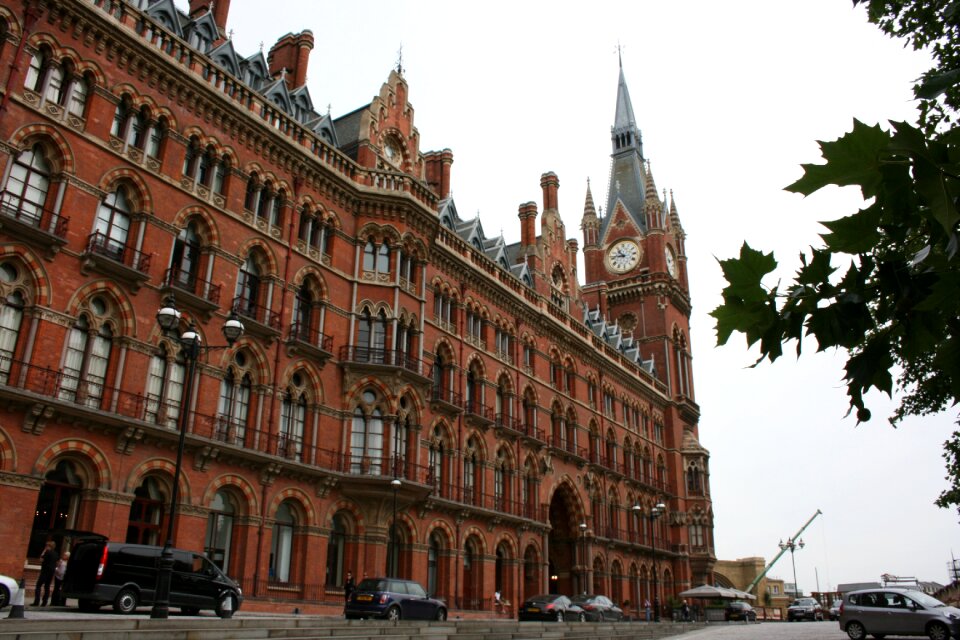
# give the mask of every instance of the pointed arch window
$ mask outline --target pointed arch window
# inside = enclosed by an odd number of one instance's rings
[[[373,405],[377,396],[370,390],[364,392],[363,400],[368,409],[358,405],[354,410],[351,434],[351,473],[358,473],[374,475],[380,475],[382,471],[384,425],[383,413],[379,407]]]
[[[446,495],[443,483],[445,478],[444,469],[445,464],[444,459],[444,445],[443,432],[440,426],[438,425],[434,427],[428,450],[428,483],[433,485],[442,495]]]
[[[302,460],[303,444],[303,438],[305,431],[307,408],[307,400],[302,391],[293,385],[285,391],[281,405],[281,416],[278,449],[278,455],[289,459]],[[295,374],[295,385],[300,374]]]
[[[468,444],[468,449],[464,456],[463,469],[463,480],[464,502],[471,504],[475,504],[479,497],[478,493],[480,462],[478,450],[478,446],[475,440],[472,439]]]
[[[87,316],[82,315],[68,333],[66,352],[62,369],[63,374],[59,396],[61,399],[84,404],[90,407],[98,407],[103,395],[103,391],[112,345],[112,333],[109,326],[105,324],[97,330],[93,329]]]
[[[272,582],[287,583],[290,578],[291,563],[295,522],[294,515],[289,503],[285,501],[279,505],[275,516],[272,534],[271,549],[269,561],[269,576]]]
[[[108,194],[98,208],[94,232],[96,245],[104,254],[113,259],[122,262],[126,247],[131,224],[131,209],[126,190],[121,187]]]
[[[47,199],[50,185],[50,167],[41,145],[34,145],[31,149],[25,150],[18,154],[12,166],[2,194],[2,207],[3,213],[26,221],[35,226],[39,225]]]
[[[181,354],[172,355],[168,352],[166,344],[162,344],[159,352],[151,358],[147,378],[146,405],[145,419],[172,429],[177,429],[185,381],[186,367],[184,359]]]
[[[163,495],[160,489],[156,478],[148,476],[134,492],[134,499],[132,503],[128,519],[126,539],[126,543],[155,545],[158,543],[161,525],[161,521],[164,511]]]
[[[22,293],[18,291],[14,291],[3,298],[3,303],[0,309],[0,381],[7,382],[18,342],[25,304]],[[13,268],[8,262],[0,266],[0,279],[6,280],[8,271]]]
[[[243,444],[245,439],[248,420],[252,385],[252,381],[249,374],[238,370],[231,366],[221,383],[218,408],[217,431],[217,436],[219,440],[232,444]]]
[[[211,561],[226,573],[230,572],[231,549],[235,518],[238,510],[235,502],[227,490],[221,489],[215,494],[208,518],[204,552]]]
[[[256,319],[261,291],[261,272],[254,255],[250,253],[239,271],[236,292],[236,301],[235,305],[237,313]]]
[[[171,281],[176,285],[190,291],[194,291],[198,278],[199,266],[201,251],[201,239],[197,231],[196,223],[191,221],[178,235],[175,241],[171,257]]]
[[[326,585],[336,587],[343,585],[345,573],[344,568],[345,552],[347,528],[342,514],[336,514],[333,518],[332,527],[329,536],[327,546]]]

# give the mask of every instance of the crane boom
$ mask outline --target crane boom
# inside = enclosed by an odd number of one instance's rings
[[[750,593],[786,551],[786,547],[780,549],[780,551],[766,566],[761,573],[758,574],[750,584],[746,587],[745,592]],[[796,533],[792,539],[795,540],[799,538],[803,532],[813,521],[818,516],[823,514],[818,508],[817,510]]]

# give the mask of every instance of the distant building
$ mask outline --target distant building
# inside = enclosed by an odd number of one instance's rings
[[[393,70],[369,103],[337,119],[315,109],[305,82],[314,36],[309,30],[283,36],[266,54],[236,51],[226,28],[231,1],[191,0],[185,15],[169,0],[12,0],[0,6],[0,70],[0,161],[3,168],[0,220],[0,526],[0,573],[19,575],[49,537],[65,545],[76,530],[96,531],[116,540],[163,544],[169,518],[179,429],[186,433],[174,542],[206,553],[241,584],[249,605],[340,604],[345,573],[414,577],[460,610],[491,609],[494,590],[515,603],[537,592],[599,591],[638,607],[653,598],[654,570],[663,603],[685,588],[712,580],[715,559],[708,451],[700,445],[689,330],[691,306],[684,232],[673,196],[659,191],[651,174],[621,68],[611,138],[611,183],[605,212],[596,208],[588,184],[581,216],[585,273],[577,274],[578,241],[567,234],[558,203],[559,177],[548,171],[541,176],[542,211],[533,201],[519,205],[520,242],[488,236],[478,218],[462,218],[451,194],[452,151],[423,151],[402,69]],[[236,345],[200,353],[194,372],[175,339],[161,332],[155,316],[170,295],[182,314],[178,333],[190,329],[216,347],[220,328],[233,312],[246,328]],[[485,176],[491,190],[520,157],[514,141],[496,139],[494,115],[510,105],[498,105],[487,121],[462,125],[488,127],[503,159]],[[263,12],[263,4],[237,3],[234,8]],[[483,98],[451,95],[450,104]]]

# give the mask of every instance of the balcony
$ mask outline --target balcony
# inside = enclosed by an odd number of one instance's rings
[[[340,348],[339,355],[341,363],[345,370],[361,373],[396,374],[403,380],[425,386],[430,383],[430,378],[424,373],[425,367],[420,359],[401,350],[344,345]]]
[[[507,436],[516,437],[525,434],[524,425],[520,419],[510,415],[499,413],[496,416],[495,424],[498,431]]]
[[[9,236],[21,239],[45,252],[48,259],[52,259],[59,250],[67,244],[67,234],[69,219],[52,212],[9,191],[1,191],[0,199],[0,226]]]
[[[221,285],[198,278],[195,274],[186,272],[177,267],[173,267],[166,270],[161,290],[164,293],[174,294],[178,303],[201,313],[209,320],[213,312],[219,308],[221,293]]]
[[[113,277],[127,283],[136,291],[149,279],[149,272],[151,260],[151,254],[145,254],[115,240],[100,232],[95,232],[89,236],[86,247],[82,255],[83,261],[80,272],[86,273],[92,269]]]
[[[431,406],[434,411],[439,411],[451,415],[456,415],[463,412],[464,408],[462,395],[453,389],[444,389],[434,386],[431,395]]]
[[[333,337],[299,322],[295,321],[291,325],[286,338],[286,342],[288,355],[299,354],[310,358],[322,367],[332,355]]]
[[[246,332],[270,342],[281,334],[280,323],[280,315],[275,313],[270,309],[253,300],[249,300],[242,296],[237,296],[233,301],[231,309],[240,316]]]
[[[587,459],[587,449],[584,447],[579,447],[572,441],[565,437],[555,435],[551,435],[547,442],[549,446],[558,452],[572,457],[585,462]]]
[[[465,406],[465,419],[469,424],[486,429],[495,423],[496,414],[493,408],[483,404],[477,400],[469,400]]]
[[[546,438],[543,430],[530,423],[526,422],[522,424],[522,433],[526,441],[530,443],[542,445],[546,444]]]

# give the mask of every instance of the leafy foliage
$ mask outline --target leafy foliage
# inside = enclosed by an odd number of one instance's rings
[[[866,203],[863,209],[838,220],[824,222],[823,245],[800,255],[800,266],[790,284],[765,287],[763,280],[779,266],[773,255],[757,251],[744,242],[739,257],[719,261],[728,284],[723,293],[723,303],[710,314],[716,319],[718,344],[726,344],[733,332],[743,333],[749,346],[759,342],[760,361],[780,358],[784,344],[795,340],[799,356],[804,336],[814,337],[820,350],[841,348],[849,353],[844,375],[851,407],[860,422],[871,419],[863,397],[871,388],[893,395],[893,368],[899,370],[900,405],[890,419],[895,426],[906,415],[928,415],[956,405],[960,396],[960,185],[960,130],[951,123],[960,102],[960,0],[854,0],[854,4],[866,4],[870,19],[889,35],[906,38],[911,46],[930,49],[936,63],[914,89],[919,101],[919,126],[895,121],[889,130],[855,121],[851,132],[832,142],[819,142],[824,163],[803,165],[805,175],[785,189],[807,196],[829,185],[858,186]],[[959,430],[943,445],[950,488],[940,495],[937,505],[960,507],[960,434]]]

